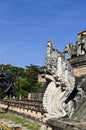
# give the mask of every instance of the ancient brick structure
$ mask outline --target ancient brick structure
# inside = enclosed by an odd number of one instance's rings
[[[74,71],[74,75],[77,77],[84,75],[86,75],[86,55],[82,55],[82,56],[75,57],[68,60],[72,66]]]
[[[76,43],[76,45],[74,45],[71,43],[70,43],[65,47],[64,52],[59,52],[56,48],[55,50],[55,45],[52,41],[48,41],[47,51],[46,58],[46,72],[45,77],[48,85],[44,94],[43,101],[43,108],[44,106],[45,113],[44,118],[45,116],[47,120],[46,122],[52,130],[58,130],[56,129],[63,130],[76,130],[74,129],[81,130],[86,130],[86,30],[82,31],[83,32],[78,33],[78,39]],[[67,52],[68,52],[69,55],[69,59],[67,61],[65,58],[64,53]]]

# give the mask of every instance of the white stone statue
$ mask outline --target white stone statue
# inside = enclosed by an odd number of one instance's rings
[[[52,41],[48,41],[47,51],[46,58],[46,72],[45,77],[48,83],[48,85],[44,94],[43,101],[43,106],[45,113],[45,115],[46,119],[55,118],[59,118],[67,116],[71,116],[74,110],[74,104],[72,100],[68,99],[68,98],[73,91],[75,87],[75,78],[73,72],[73,70],[71,66],[67,60],[65,58],[63,53],[58,51],[58,50],[53,47],[55,46]]]

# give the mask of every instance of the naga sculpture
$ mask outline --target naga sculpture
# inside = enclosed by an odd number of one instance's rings
[[[71,117],[71,116],[73,113],[77,106],[75,105],[76,99],[74,101],[74,98],[76,95],[78,91],[76,87],[75,86],[75,78],[73,72],[73,70],[70,64],[65,58],[64,53],[58,51],[55,47],[54,43],[52,41],[48,41],[47,49],[46,60],[46,71],[45,76],[47,83],[48,84],[44,94],[43,101],[43,107],[45,112],[44,116],[46,119],[55,118],[59,118],[67,116]]]
[[[67,58],[72,58],[77,56],[77,45],[74,46],[72,43],[69,43],[64,49],[64,53],[68,53],[68,55],[69,57]]]

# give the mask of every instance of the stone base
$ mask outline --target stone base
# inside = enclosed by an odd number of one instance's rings
[[[64,120],[51,119],[47,121],[47,124],[50,125],[50,128],[51,126],[52,130],[86,130],[86,122],[80,123],[78,123],[74,121],[75,122],[69,121],[64,121],[66,120],[62,121]]]

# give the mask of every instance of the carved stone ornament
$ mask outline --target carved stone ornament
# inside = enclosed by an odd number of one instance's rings
[[[74,104],[73,97],[71,99],[71,95],[75,89],[75,79],[74,75],[73,70],[69,62],[65,59],[64,54],[64,53],[58,51],[55,47],[54,43],[52,41],[48,41],[48,43],[46,53],[46,72],[45,76],[46,80],[48,83],[48,85],[44,94],[43,101],[43,106],[45,113],[44,115],[46,119],[55,118],[59,118],[63,117],[68,116],[70,117],[73,113],[75,108]]]
[[[84,35],[76,41],[76,45],[74,45],[71,43],[67,44],[64,49],[64,53],[68,53],[68,57],[69,59],[75,57],[82,55],[85,55],[86,53],[86,35]]]

